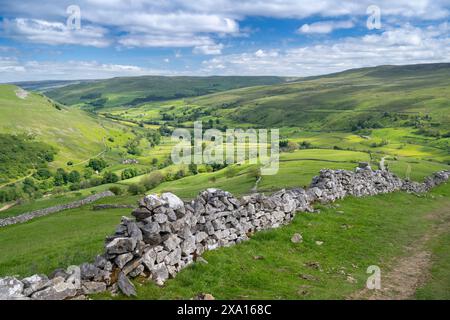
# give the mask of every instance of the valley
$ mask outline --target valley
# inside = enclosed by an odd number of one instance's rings
[[[60,83],[27,83],[27,95],[15,85],[0,85],[0,139],[5,151],[0,160],[0,219],[85,198],[108,189],[117,195],[87,205],[0,229],[0,275],[29,275],[35,273],[48,273],[57,268],[90,260],[102,251],[105,237],[112,232],[122,216],[130,216],[131,210],[126,208],[93,211],[91,206],[101,204],[135,205],[144,194],[171,192],[187,202],[205,188],[220,188],[240,197],[256,191],[267,195],[282,189],[305,188],[323,168],[353,170],[361,163],[368,163],[375,171],[383,166],[401,178],[421,182],[435,171],[450,170],[450,119],[447,111],[450,103],[450,63],[406,66],[384,66],[352,70],[329,75],[305,78],[259,77],[142,77]],[[163,287],[136,279],[138,299],[189,299],[204,291],[222,299],[345,299],[364,287],[367,265],[378,264],[389,270],[395,258],[404,254],[404,249],[432,229],[436,222],[427,220],[426,215],[433,210],[442,210],[448,219],[449,186],[444,184],[423,195],[397,192],[366,198],[346,198],[334,204],[314,205],[321,214],[309,213],[298,214],[290,225],[256,234],[246,243],[205,253],[208,264],[197,263],[182,272]],[[175,143],[170,136],[175,127],[192,130],[194,121],[202,121],[204,129],[251,128],[280,128],[281,150],[278,174],[261,177],[259,164],[204,164],[192,166],[172,163],[170,155]],[[414,297],[441,298],[449,293],[441,287],[450,280],[450,273],[442,270],[448,259],[444,248],[449,248],[447,231],[428,244],[436,254],[436,267],[431,272],[440,279],[425,283]],[[300,230],[305,240],[301,246],[293,246],[289,239],[293,233]],[[111,299],[107,293],[92,297],[100,299]]]

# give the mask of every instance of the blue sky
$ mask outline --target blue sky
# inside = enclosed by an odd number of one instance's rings
[[[352,68],[385,64],[398,64],[450,62],[450,43],[449,30],[450,0],[344,1],[318,0],[204,0],[190,1],[150,0],[16,1],[0,0],[0,82],[57,79],[86,79],[153,74],[170,75],[263,75],[306,76],[330,73]],[[80,10],[80,30],[66,23],[77,21],[70,18],[69,6],[77,6]],[[373,23],[379,9],[380,27],[368,28],[367,21]]]

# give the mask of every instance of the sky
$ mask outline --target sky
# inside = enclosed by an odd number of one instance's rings
[[[164,75],[271,75],[300,77],[331,73],[353,68],[391,64],[399,65],[404,64],[450,62],[450,0],[381,0],[377,1],[283,0],[92,0],[22,1],[0,0],[0,82],[11,82],[37,80],[63,80],[107,78],[119,76]]]

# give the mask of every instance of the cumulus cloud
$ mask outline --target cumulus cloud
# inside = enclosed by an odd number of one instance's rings
[[[327,34],[333,32],[334,30],[341,29],[349,29],[354,27],[354,23],[351,21],[320,21],[322,22],[317,22],[310,24],[303,24],[297,31],[298,33],[305,34]]]
[[[69,29],[65,24],[58,22],[51,22],[43,20],[18,18],[12,20],[7,19],[3,21],[3,27],[5,34],[9,35],[16,38],[24,38],[29,41],[37,43],[43,43],[53,45],[63,45],[65,44],[100,47],[107,47],[111,42],[105,38],[107,31],[104,27],[85,26],[78,30]]]
[[[201,73],[206,74],[216,74],[231,75],[236,74],[259,75],[309,76],[341,71],[352,68],[389,64],[406,64],[440,62],[445,61],[450,62],[450,47],[449,26],[446,22],[437,26],[427,27],[423,29],[412,26],[408,24],[400,28],[387,30],[379,34],[359,37],[350,37],[343,40],[321,44],[292,48],[283,51],[275,50],[250,52],[227,55],[203,61]],[[272,57],[276,55],[276,60]]]
[[[372,0],[337,1],[333,0],[279,0],[275,1],[257,0],[199,0],[195,1],[173,0],[169,1],[139,0],[132,1],[126,0],[81,0],[77,2],[81,9],[81,20],[92,26],[76,36],[68,33],[62,24],[67,17],[65,10],[74,1],[66,0],[49,3],[43,3],[30,0],[14,1],[0,0],[0,5],[5,16],[33,19],[16,21],[12,34],[35,42],[80,44],[98,46],[105,46],[108,42],[105,38],[104,28],[113,28],[121,32],[121,44],[137,46],[155,46],[155,40],[160,39],[162,44],[166,43],[170,48],[179,44],[185,46],[186,40],[180,41],[180,33],[193,35],[194,38],[241,34],[239,23],[247,17],[258,16],[273,18],[290,18],[325,17],[334,19],[365,16],[367,7],[373,4]],[[449,15],[448,0],[421,1],[399,0],[380,0],[375,3],[380,7],[383,18],[413,18],[421,20],[446,19]],[[352,22],[328,22],[305,24],[299,28],[299,33],[327,33],[339,28],[351,28]],[[196,52],[219,52],[201,46],[211,46],[211,44],[198,44],[196,39],[191,47],[197,47]],[[170,42],[168,38],[175,38]]]
[[[193,50],[193,53],[197,54],[212,55],[217,55],[221,54],[223,48],[223,44],[209,44],[207,45],[203,45],[195,46]]]

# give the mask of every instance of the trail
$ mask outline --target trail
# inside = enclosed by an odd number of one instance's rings
[[[414,299],[417,288],[424,284],[429,276],[429,271],[432,265],[432,254],[428,246],[429,242],[436,237],[450,230],[450,200],[447,206],[434,211],[428,214],[426,218],[433,221],[433,225],[422,238],[414,242],[412,246],[405,248],[405,255],[396,260],[391,269],[385,273],[381,272],[381,290],[374,290],[364,289],[351,295],[348,299],[355,300],[403,300]]]
[[[8,185],[17,183],[18,182],[25,180],[25,179],[30,177],[36,172],[33,172],[21,178],[11,181],[8,182],[1,185],[0,184],[0,189]]]
[[[9,203],[0,208],[0,212],[5,211],[9,209],[17,204],[17,202],[11,202],[13,203]]]

